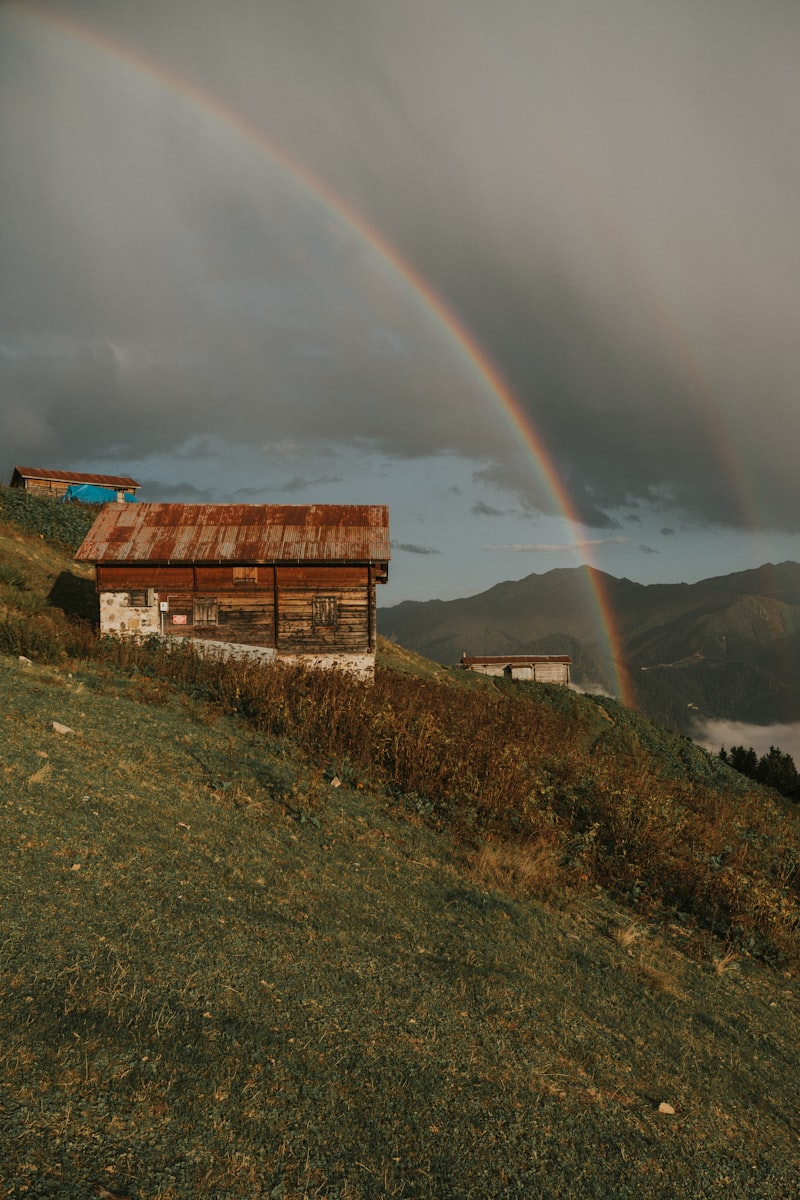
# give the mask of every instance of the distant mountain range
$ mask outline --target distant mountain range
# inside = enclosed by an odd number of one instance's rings
[[[566,653],[573,658],[573,678],[578,685],[597,685],[616,694],[620,688],[596,596],[604,595],[629,694],[642,712],[688,732],[702,716],[764,724],[800,720],[800,563],[786,562],[688,584],[642,585],[587,568],[560,569],[501,584],[475,596],[449,601],[406,602],[379,610],[379,631],[386,637],[439,663],[454,664],[463,654]]]

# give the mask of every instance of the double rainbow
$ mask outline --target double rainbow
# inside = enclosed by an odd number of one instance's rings
[[[381,258],[414,294],[425,310],[432,316],[492,395],[530,455],[572,531],[574,545],[586,559],[588,542],[574,503],[538,431],[502,373],[450,305],[380,231],[335,190],[254,123],[208,91],[116,39],[66,15],[42,7],[10,3],[5,10],[17,17],[22,34],[35,40],[49,32],[97,54],[127,66],[133,73],[180,97],[234,135],[253,145],[279,167],[295,184],[338,217]],[[589,564],[586,578],[599,619],[618,694],[624,703],[632,703],[632,692],[624,664],[614,615],[601,574]]]

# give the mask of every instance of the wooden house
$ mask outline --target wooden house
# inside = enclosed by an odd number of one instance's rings
[[[335,665],[369,678],[373,677],[376,640],[376,584],[387,582],[390,553],[388,508],[380,505],[237,505],[142,503],[105,505],[75,556],[78,561],[95,563],[102,632],[130,638],[155,634],[191,638],[204,648],[215,647],[222,653],[271,659],[277,656],[321,666]]]
[[[569,684],[570,678],[571,658],[566,655],[540,655],[470,656],[463,654],[459,664],[463,668],[472,670],[489,676],[504,676],[511,679],[564,684]]]
[[[63,471],[40,468],[17,467],[13,471],[9,486],[13,488],[21,488],[36,495],[62,499],[70,489],[82,485],[89,485],[97,488],[110,489],[119,501],[134,497],[141,484],[127,476],[122,476]]]

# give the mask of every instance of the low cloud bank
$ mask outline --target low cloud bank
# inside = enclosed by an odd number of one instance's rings
[[[600,683],[590,682],[583,682],[577,683],[573,681],[569,685],[570,689],[579,694],[602,696],[613,699],[617,698]]]
[[[718,720],[708,720],[698,725],[693,739],[714,753],[718,753],[721,747],[728,749],[736,745],[753,748],[759,757],[767,753],[772,745],[793,758],[796,764],[800,761],[800,723],[778,724],[766,726]]]

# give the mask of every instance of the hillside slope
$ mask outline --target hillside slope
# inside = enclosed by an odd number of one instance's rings
[[[694,952],[685,927],[637,924],[601,896],[562,895],[549,906],[495,883],[457,843],[364,790],[305,772],[287,748],[137,678],[126,680],[103,670],[28,666],[0,656],[5,739],[2,754],[3,912],[0,1180],[7,1196],[78,1198],[100,1189],[133,1197],[421,1197],[693,1197],[712,1194],[785,1200],[796,1183],[798,981],[747,960]]]
[[[92,582],[73,574],[68,553],[31,532],[0,525],[0,908],[0,1191],[5,1196],[182,1200],[185,1196],[362,1198],[649,1197],[679,1200],[714,1194],[786,1200],[796,1182],[800,817],[796,808],[752,785],[696,746],[606,699],[471,677],[382,642],[374,688],[332,674],[223,665],[156,644],[137,647],[97,639],[88,624],[73,622]]]
[[[573,657],[573,677],[580,684],[598,683],[607,689],[614,687],[614,675],[606,641],[598,625],[595,595],[599,583],[608,601],[624,663],[640,710],[689,732],[698,715],[766,724],[800,719],[800,564],[783,563],[690,584],[641,585],[583,568],[558,570],[499,585],[477,596],[453,601],[408,602],[380,610],[379,627],[385,636],[443,663],[457,661],[463,652],[500,654],[517,652],[568,653]]]

